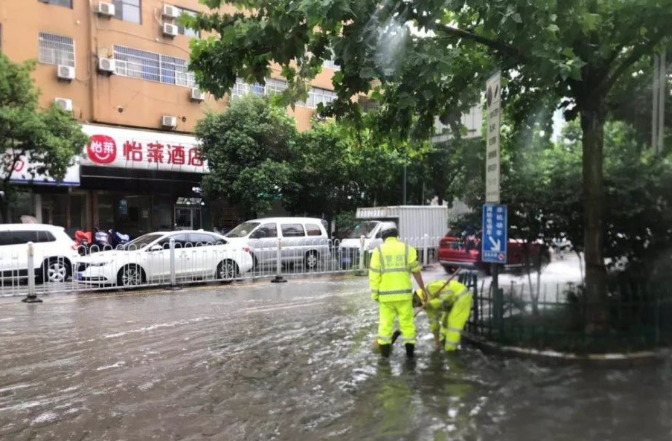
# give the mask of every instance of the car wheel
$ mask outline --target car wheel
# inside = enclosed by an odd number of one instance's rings
[[[252,270],[260,270],[260,264],[258,259],[256,255],[252,254],[252,258],[253,262]]]
[[[230,260],[226,260],[219,263],[216,272],[216,276],[218,280],[222,280],[226,283],[231,283],[238,276],[239,272],[238,265],[234,261]]]
[[[65,259],[59,258],[44,261],[41,280],[43,282],[48,282],[61,283],[66,281],[71,273],[70,263]]]
[[[442,266],[447,274],[448,274],[452,275],[457,269],[457,267],[449,265],[443,264],[442,265]]]
[[[126,287],[134,287],[141,286],[145,282],[146,278],[145,273],[143,269],[137,265],[131,264],[125,266],[119,271],[117,279],[117,286]]]
[[[306,254],[305,259],[305,267],[309,270],[313,270],[317,268],[319,262],[319,258],[317,252],[315,251],[311,251]]]

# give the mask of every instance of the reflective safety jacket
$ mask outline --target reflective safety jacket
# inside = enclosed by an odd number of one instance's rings
[[[410,274],[422,271],[418,262],[416,249],[400,241],[396,238],[387,238],[384,243],[372,252],[369,271],[369,280],[372,299],[382,303],[396,301],[411,300],[413,294]]]
[[[440,325],[441,314],[445,311],[449,311],[459,302],[471,297],[472,294],[465,285],[456,281],[452,280],[446,285],[445,280],[440,280],[429,283],[425,286],[429,299],[425,308],[430,325],[430,330],[434,331],[439,329]]]

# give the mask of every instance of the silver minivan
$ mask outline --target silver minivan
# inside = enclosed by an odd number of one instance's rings
[[[225,237],[232,243],[246,244],[251,250],[256,266],[272,262],[277,262],[278,243],[281,242],[281,260],[283,264],[292,263],[303,263],[307,269],[315,269],[320,261],[330,257],[329,239],[325,228],[321,220],[316,218],[280,217],[278,218],[265,218],[246,221],[227,233]]]

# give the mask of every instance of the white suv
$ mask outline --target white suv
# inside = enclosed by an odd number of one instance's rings
[[[0,281],[4,284],[7,280],[26,279],[28,272],[28,242],[34,242],[34,264],[36,279],[38,283],[46,281],[53,282],[64,282],[72,275],[72,265],[78,256],[74,241],[66,234],[64,228],[45,224],[0,224]]]

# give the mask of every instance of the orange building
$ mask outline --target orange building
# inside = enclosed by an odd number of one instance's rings
[[[78,229],[114,228],[134,236],[150,231],[178,228],[205,228],[229,226],[241,217],[235,209],[225,204],[202,202],[198,189],[202,173],[207,173],[207,166],[195,154],[196,141],[191,134],[196,123],[207,111],[223,111],[229,99],[215,100],[195,88],[193,74],[188,71],[189,40],[201,36],[176,24],[182,12],[191,13],[207,9],[196,0],[107,0],[1,0],[0,5],[0,50],[13,61],[38,60],[34,78],[41,91],[41,105],[47,106],[54,102],[71,111],[92,140],[72,166],[64,182],[28,185],[12,215],[12,222],[23,214],[34,214],[41,222],[64,226],[71,233]],[[336,66],[329,62],[313,83],[308,101],[291,112],[300,131],[308,128],[317,103],[334,100],[331,79]],[[287,84],[275,70],[265,85],[237,83],[232,92],[234,98],[244,93],[271,94],[283,90]],[[22,176],[17,172],[15,181],[22,182]]]

